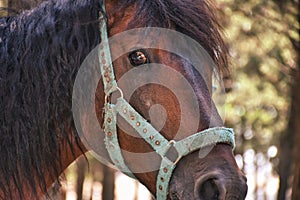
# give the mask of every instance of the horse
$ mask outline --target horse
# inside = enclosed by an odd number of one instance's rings
[[[236,164],[232,149],[234,143],[231,129],[222,128],[223,122],[212,100],[212,81],[210,77],[214,73],[222,74],[228,70],[228,51],[221,35],[222,31],[215,15],[216,11],[213,2],[206,0],[137,0],[106,0],[49,0],[32,9],[15,16],[0,17],[0,117],[1,121],[0,138],[0,199],[41,199],[67,166],[81,155],[90,150],[80,133],[84,126],[89,124],[89,120],[84,120],[84,115],[79,116],[84,123],[77,127],[73,111],[74,91],[78,74],[82,64],[93,49],[100,49],[98,53],[102,56],[98,64],[101,76],[93,96],[95,103],[94,110],[98,124],[103,127],[97,136],[93,136],[107,161],[117,166],[114,157],[118,157],[125,172],[133,176],[148,188],[156,199],[244,199],[247,192],[246,179]],[[114,53],[118,49],[105,42],[108,37],[113,37],[126,31],[136,30],[132,33],[146,27],[148,29],[159,27],[171,34],[175,31],[191,38],[203,47],[213,62],[213,67],[206,68],[207,76],[203,76],[189,59],[163,49],[167,42],[163,40],[158,44],[163,48],[138,47],[112,59]],[[173,86],[184,94],[186,88],[181,85],[182,81],[173,74],[183,77],[193,90],[197,107],[187,104],[187,119],[180,134],[176,134],[181,126],[182,109],[175,93],[166,87],[151,81],[155,74],[158,81],[168,79]],[[130,99],[125,101],[123,89],[136,81],[134,76],[130,83],[118,83],[131,69],[155,70],[154,75],[143,77],[150,81],[133,92]],[[117,141],[117,152],[109,153],[110,139],[113,135]],[[213,141],[204,146],[199,146],[199,142],[217,135],[219,139]],[[130,152],[143,155],[149,152],[155,152],[151,157],[143,156],[136,158],[123,152]],[[157,68],[158,64],[172,68],[171,76],[167,78],[163,67]],[[152,170],[140,170],[152,164],[158,167]],[[112,68],[105,68],[108,59],[113,60]],[[125,128],[116,127],[123,119]],[[203,156],[199,156],[200,151],[208,152]],[[130,34],[123,36],[125,42]],[[114,91],[108,87],[112,82]],[[152,42],[161,36],[152,37]],[[157,120],[153,119],[153,109]],[[141,34],[152,35],[147,31]],[[127,107],[118,109],[118,105]],[[150,134],[145,137],[138,134]],[[186,98],[188,94],[182,100],[189,102]],[[112,102],[117,98],[117,103]]]

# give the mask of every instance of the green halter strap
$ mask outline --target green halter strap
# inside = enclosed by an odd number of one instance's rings
[[[165,200],[167,199],[169,183],[174,169],[179,160],[188,154],[201,148],[220,143],[228,143],[234,148],[235,146],[233,129],[218,127],[205,130],[192,135],[182,140],[178,141],[173,140],[169,141],[166,139],[131,106],[123,97],[122,89],[118,88],[113,69],[110,50],[107,33],[107,27],[104,19],[100,27],[102,41],[99,50],[99,59],[101,74],[103,80],[105,97],[104,114],[104,122],[105,144],[110,157],[116,168],[134,178],[133,174],[127,166],[124,160],[118,140],[117,129],[117,116],[118,114],[128,123],[133,127],[136,131],[162,158],[156,184],[156,200]],[[178,154],[177,158],[174,162],[165,156],[171,147],[175,148]],[[111,94],[117,91],[119,91],[121,95],[117,100],[116,104],[112,104],[107,101]],[[103,2],[103,9],[105,12],[104,4]],[[100,15],[102,17],[101,12]]]

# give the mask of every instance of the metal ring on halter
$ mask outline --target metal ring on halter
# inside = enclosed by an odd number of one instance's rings
[[[169,143],[171,145],[173,145],[177,142],[174,140],[170,140]]]
[[[123,91],[121,90],[122,89],[117,86],[115,91],[119,91],[120,95],[119,99],[120,98],[124,99],[122,98],[124,98]],[[115,93],[113,92],[112,92],[108,94],[105,94],[105,99],[104,103],[107,104],[108,102],[109,97],[113,94],[111,93]]]
[[[120,93],[120,98],[124,99],[122,98],[124,98],[123,91],[121,90],[122,89],[117,86],[116,88]]]
[[[181,160],[182,156],[178,156],[178,157],[173,164],[176,166],[179,161]]]

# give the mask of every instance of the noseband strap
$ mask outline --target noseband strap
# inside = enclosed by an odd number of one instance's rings
[[[156,184],[156,199],[161,200],[165,200],[167,199],[169,183],[174,169],[181,158],[199,149],[219,143],[225,143],[230,144],[233,148],[235,147],[234,134],[232,129],[220,127],[212,128],[199,132],[179,141],[169,141],[162,135],[136,111],[124,98],[121,90],[117,85],[116,79],[115,79],[108,40],[106,23],[101,13],[99,14],[102,19],[100,31],[102,41],[99,50],[99,58],[101,74],[103,80],[105,96],[104,115],[104,120],[105,144],[110,157],[116,168],[133,178],[135,178],[133,174],[127,166],[122,154],[122,151],[119,144],[117,132],[117,115],[121,116],[147,143],[151,145],[155,152],[161,156],[161,162]],[[166,155],[172,146],[177,152],[178,156],[175,161],[171,161]],[[108,102],[108,100],[112,93],[118,91],[122,94],[120,96],[115,104]],[[105,12],[104,4],[103,2],[103,9]]]

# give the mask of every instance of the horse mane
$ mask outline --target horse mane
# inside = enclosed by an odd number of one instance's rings
[[[79,67],[88,54],[100,41],[98,13],[100,9],[99,0],[51,0],[30,11],[26,11],[17,16],[0,18],[0,113],[1,128],[0,133],[0,188],[6,196],[0,198],[11,199],[12,188],[18,188],[20,199],[24,199],[24,192],[22,188],[24,184],[29,185],[35,195],[37,187],[41,188],[43,192],[47,192],[45,174],[49,174],[54,181],[59,176],[61,165],[61,155],[60,142],[64,137],[73,152],[72,141],[80,142],[76,132],[72,116],[72,94],[73,84]],[[74,133],[71,137],[70,131]],[[38,176],[38,181],[34,179]],[[38,187],[37,182],[41,184]]]
[[[66,140],[72,151],[74,147],[72,143],[74,139],[79,147],[79,137],[75,129],[72,114],[72,91],[77,72],[81,64],[90,51],[101,41],[99,30],[99,23],[98,16],[101,9],[102,0],[51,0],[43,3],[33,10],[23,12],[19,15],[0,18],[0,120],[1,124],[0,135],[0,190],[4,195],[0,199],[12,199],[12,188],[17,188],[20,199],[24,199],[23,185],[27,183],[35,195],[38,186],[47,193],[45,174],[49,174],[55,180],[59,175],[62,162],[60,144],[62,138]],[[120,3],[119,11],[132,4],[137,3],[136,18],[129,26],[135,27],[142,26],[153,26],[170,27],[174,25],[177,30],[190,36],[200,43],[213,58],[220,70],[227,69],[227,49],[220,35],[220,28],[214,15],[213,5],[203,0],[141,0],[137,1],[125,0]]]

